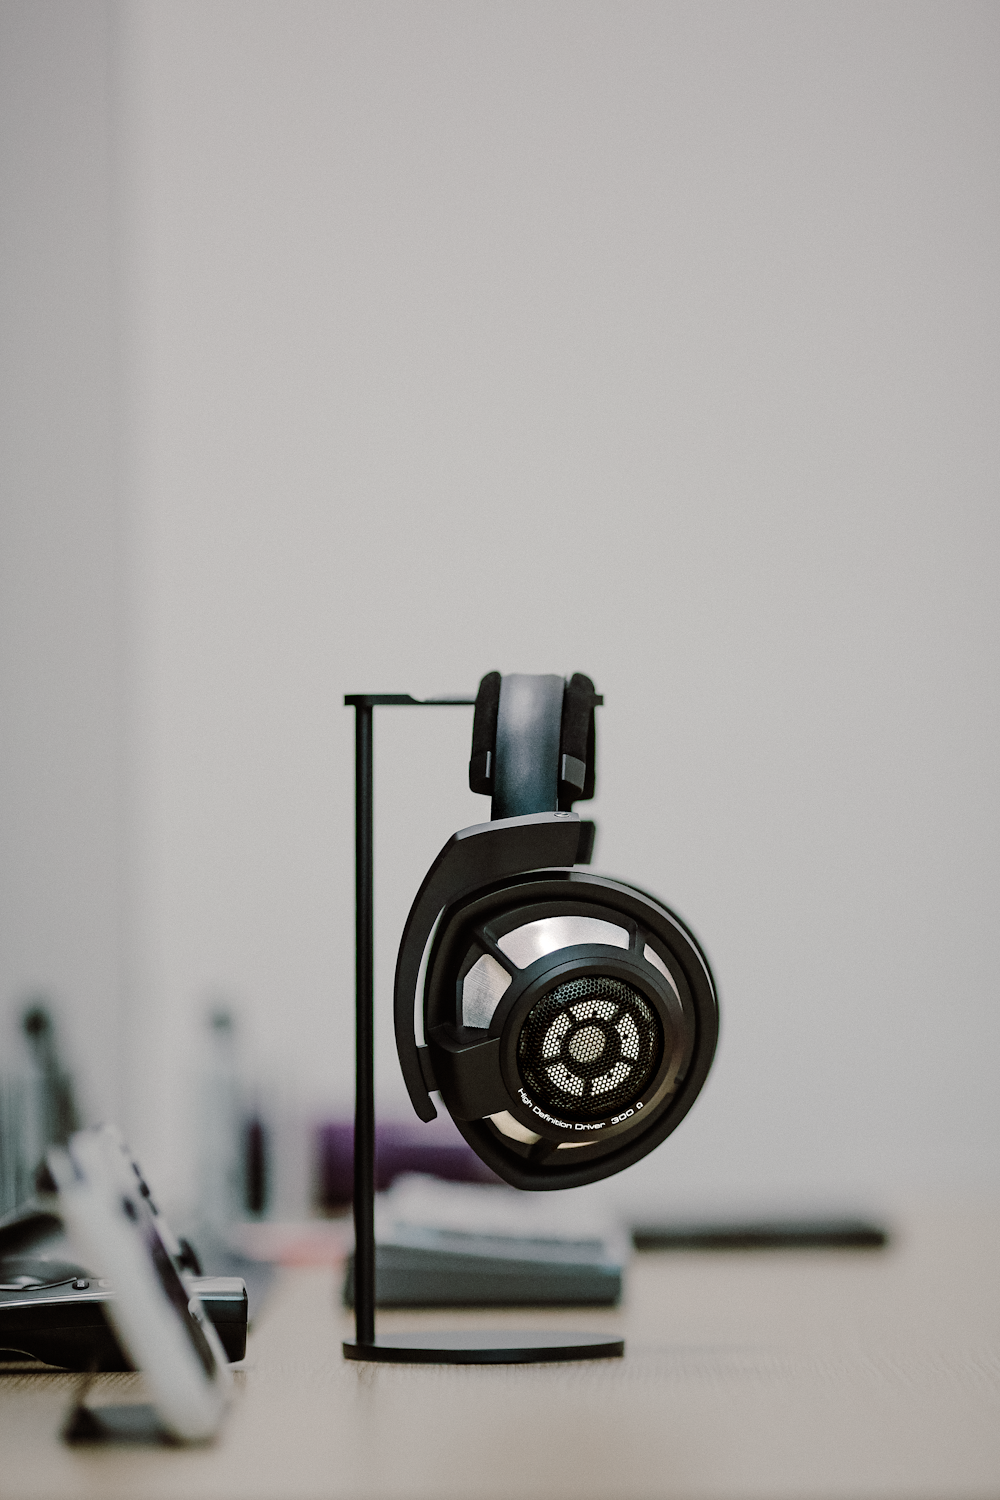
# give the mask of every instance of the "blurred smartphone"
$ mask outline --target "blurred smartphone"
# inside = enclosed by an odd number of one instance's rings
[[[59,1207],[68,1234],[82,1262],[112,1281],[116,1295],[107,1305],[107,1314],[134,1367],[143,1371],[162,1425],[173,1437],[185,1441],[203,1440],[216,1432],[231,1392],[232,1376],[216,1330],[206,1315],[188,1274],[174,1263],[177,1248],[170,1233],[152,1205],[147,1188],[117,1130],[104,1126],[75,1133],[64,1148],[52,1147],[46,1158],[59,1195]]]

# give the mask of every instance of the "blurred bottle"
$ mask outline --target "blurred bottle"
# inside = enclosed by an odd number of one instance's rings
[[[79,1114],[76,1106],[71,1076],[62,1064],[52,1017],[45,1005],[35,1002],[27,1008],[22,1018],[22,1026],[37,1069],[40,1083],[39,1105],[41,1114],[40,1127],[45,1139],[45,1149],[52,1144],[65,1145],[71,1134],[80,1128]]]
[[[198,1096],[197,1120],[198,1136],[197,1218],[200,1232],[209,1231],[216,1239],[224,1239],[226,1230],[241,1210],[242,1165],[241,1160],[241,1125],[235,1020],[228,1007],[219,1005],[212,1008],[207,1017],[197,1082]]]
[[[224,1241],[233,1222],[249,1216],[260,1216],[267,1210],[270,1194],[269,1130],[248,1084],[237,1022],[228,1005],[216,1004],[207,1015],[197,1082],[198,1104],[196,1112],[198,1173],[196,1217],[199,1235],[218,1242]]]
[[[49,1145],[62,1144],[79,1124],[71,1077],[61,1058],[51,1011],[45,999],[33,999],[23,1013],[14,1044],[5,1049],[4,1064],[0,1079],[0,1214],[14,1210],[33,1195],[35,1173]]]

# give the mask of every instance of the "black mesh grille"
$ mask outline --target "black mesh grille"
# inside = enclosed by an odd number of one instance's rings
[[[590,975],[563,983],[544,996],[531,1010],[523,1023],[518,1042],[518,1056],[525,1089],[538,1104],[566,1119],[590,1120],[611,1116],[639,1097],[659,1064],[664,1042],[659,1018],[645,997],[628,983],[608,977]]]

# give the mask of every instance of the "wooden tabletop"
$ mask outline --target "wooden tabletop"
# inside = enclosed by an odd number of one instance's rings
[[[408,1500],[643,1500],[647,1497],[892,1500],[998,1500],[1000,1486],[1000,1210],[910,1214],[887,1251],[690,1252],[642,1254],[629,1270],[626,1304],[617,1312],[385,1314],[380,1328],[520,1326],[621,1329],[628,1341],[625,1360],[518,1367],[389,1366],[346,1363],[339,1342],[349,1330],[329,1268],[284,1271],[253,1332],[235,1403],[220,1439],[208,1449],[74,1450],[58,1434],[80,1376],[10,1372],[0,1375],[0,1497],[4,1500],[126,1500],[327,1500]],[[89,1399],[113,1402],[141,1396],[141,1375],[101,1376]]]

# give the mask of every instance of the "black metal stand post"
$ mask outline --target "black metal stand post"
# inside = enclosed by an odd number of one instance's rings
[[[373,731],[375,706],[473,706],[474,697],[419,699],[403,694],[356,694],[345,696],[345,705],[355,708],[356,1029],[356,1091],[353,1171],[355,1244],[354,1271],[355,1339],[342,1344],[346,1359],[406,1363],[500,1363],[549,1362],[573,1359],[617,1357],[624,1353],[624,1341],[588,1333],[541,1333],[496,1329],[480,1333],[441,1331],[380,1337],[375,1334],[376,1275],[374,1221],[375,1165],[374,1056],[374,944]]]
[[[355,708],[355,784],[356,976],[355,1016],[356,1034],[356,1086],[353,1173],[353,1212],[355,1231],[354,1293],[357,1350],[375,1348],[375,1247],[374,1224],[375,1162],[374,1060],[374,890],[373,785],[374,769],[373,738],[375,706],[420,706],[473,705],[474,698],[419,700],[409,695],[358,694],[345,696],[345,705]]]
[[[356,991],[356,1085],[353,1178],[353,1210],[355,1230],[355,1289],[356,1335],[358,1344],[373,1344],[375,1335],[374,1216],[375,1160],[373,967],[374,963],[373,864],[373,704],[357,702],[355,728]]]

